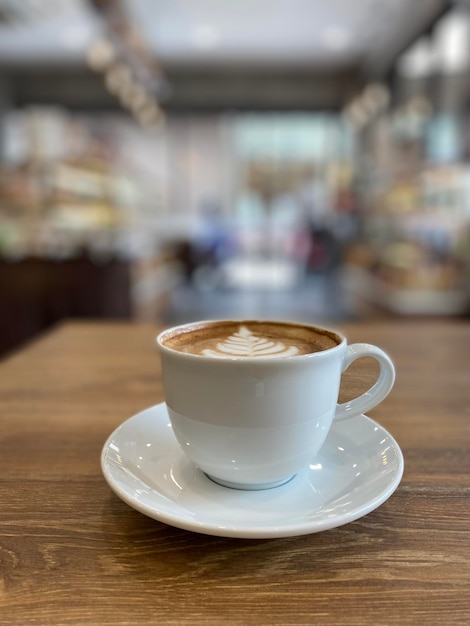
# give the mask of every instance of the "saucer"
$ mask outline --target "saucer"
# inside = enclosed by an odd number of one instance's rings
[[[113,491],[132,508],[154,519],[176,527],[209,535],[245,538],[273,538],[309,534],[333,528],[355,520],[374,510],[390,497],[397,487],[403,474],[403,456],[397,443],[385,429],[364,414],[333,425],[325,443],[308,468],[280,487],[259,491],[244,491],[223,487],[210,480],[185,457],[174,436],[164,402],[142,411],[119,426],[108,439],[102,451],[101,464],[104,477]]]

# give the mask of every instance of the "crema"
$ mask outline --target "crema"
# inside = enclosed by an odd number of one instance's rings
[[[290,357],[308,354],[332,348],[340,343],[340,339],[335,333],[297,324],[280,322],[240,321],[220,321],[199,323],[178,328],[168,335],[163,342],[165,346],[178,351],[201,356],[215,358],[259,358]]]

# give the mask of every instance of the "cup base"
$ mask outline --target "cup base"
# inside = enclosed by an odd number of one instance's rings
[[[258,483],[250,484],[233,482],[224,480],[210,475],[206,473],[205,475],[212,481],[224,487],[232,489],[250,491],[265,490],[275,488],[285,484],[292,480],[296,475],[296,474],[280,480],[272,482],[264,483]]]

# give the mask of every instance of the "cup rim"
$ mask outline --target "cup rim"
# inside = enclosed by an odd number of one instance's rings
[[[204,361],[214,363],[214,361],[228,363],[273,363],[304,360],[314,358],[318,359],[342,348],[347,342],[345,336],[337,330],[314,324],[289,320],[266,319],[226,318],[221,319],[199,320],[194,321],[172,326],[165,329],[158,334],[155,339],[159,349],[164,352],[193,360]],[[304,354],[287,356],[258,356],[254,357],[240,356],[225,356],[220,358],[185,352],[164,345],[163,340],[165,336],[173,332],[209,324],[226,323],[224,322],[239,323],[267,323],[284,325],[289,326],[299,326],[318,331],[333,336],[338,342],[335,346],[314,352]]]

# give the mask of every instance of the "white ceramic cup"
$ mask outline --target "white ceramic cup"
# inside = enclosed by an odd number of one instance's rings
[[[175,327],[158,334],[157,341],[161,357],[165,398],[173,431],[183,451],[191,461],[214,481],[228,487],[253,490],[271,488],[283,484],[311,464],[324,442],[333,422],[350,418],[369,411],[386,397],[394,384],[395,372],[392,361],[384,351],[370,344],[358,343],[348,346],[345,337],[333,332],[337,345],[320,351],[296,356],[216,358],[186,353],[166,346],[164,341],[174,333],[217,322],[207,321]],[[337,404],[342,373],[356,360],[363,357],[371,357],[377,360],[380,368],[376,382],[368,391],[347,403]],[[318,327],[311,327],[331,336],[332,332]]]

